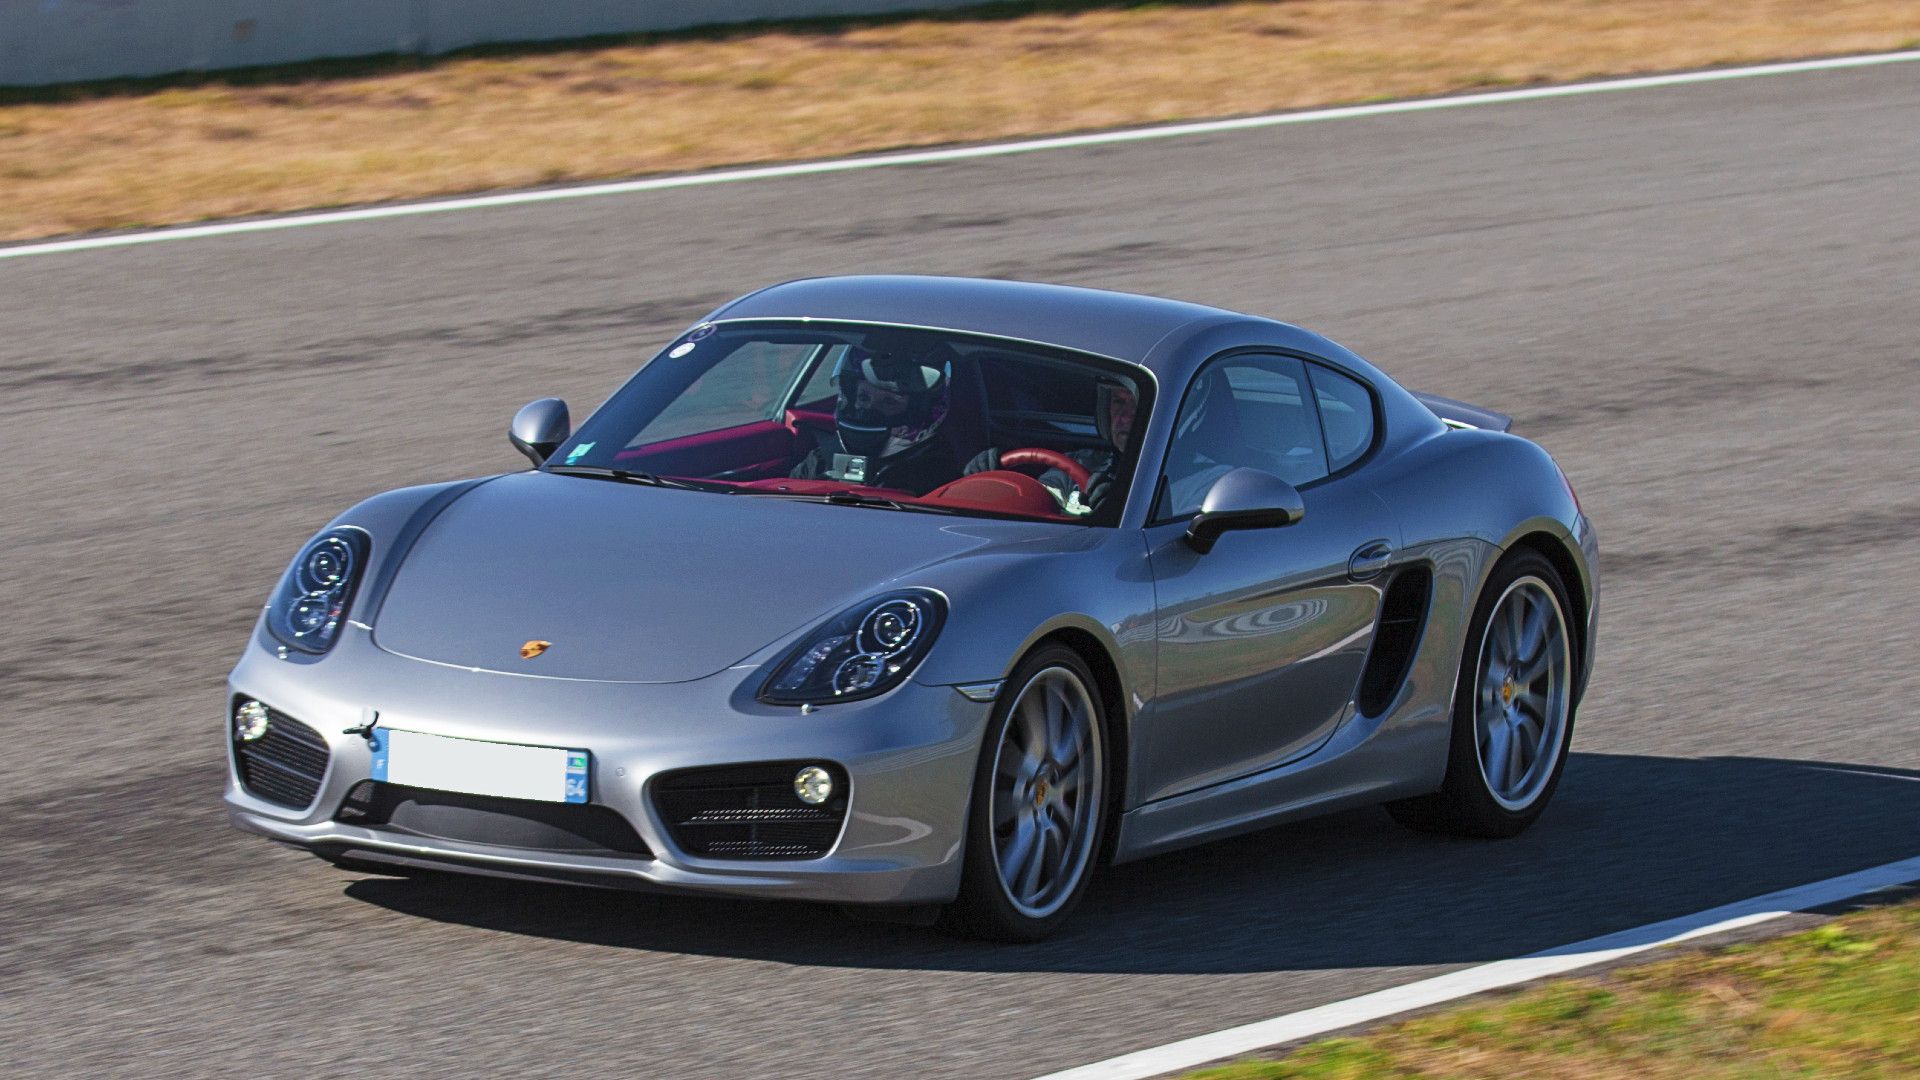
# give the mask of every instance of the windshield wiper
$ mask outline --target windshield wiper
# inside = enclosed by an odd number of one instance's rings
[[[546,471],[557,474],[595,478],[684,490],[713,491],[720,489],[672,477],[664,477],[645,472],[600,466],[564,465],[546,465]]]
[[[822,501],[832,504],[841,505],[873,507],[885,509],[906,509],[906,505],[896,500],[880,496],[865,494],[849,490],[844,490],[827,493],[821,497]]]
[[[951,508],[915,502],[911,503],[902,502],[882,496],[867,494],[851,490],[842,490],[823,493],[813,493],[747,488],[734,489],[736,494],[781,498],[799,501],[809,501],[837,505],[856,506],[892,510],[917,511],[947,514],[956,512]]]

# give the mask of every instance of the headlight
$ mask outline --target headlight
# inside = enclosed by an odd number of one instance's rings
[[[758,696],[771,704],[818,704],[861,699],[881,694],[902,682],[930,648],[944,618],[944,600],[931,591],[911,590],[886,595],[848,610],[812,632],[779,663]]]
[[[267,625],[274,637],[287,646],[310,653],[323,653],[332,645],[350,602],[366,558],[368,543],[366,534],[358,529],[338,528],[326,531],[307,543],[285,573],[268,608]]]

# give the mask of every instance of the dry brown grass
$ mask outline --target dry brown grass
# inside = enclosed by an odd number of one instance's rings
[[[1779,58],[1895,49],[1920,41],[1920,4],[1905,0],[1285,0],[1213,4],[1083,5],[1004,18],[955,18],[779,28],[750,33],[672,37],[573,50],[459,57],[416,67],[398,63],[339,78],[335,68],[291,69],[257,85],[223,80],[0,106],[0,239],[5,239],[912,146]]]

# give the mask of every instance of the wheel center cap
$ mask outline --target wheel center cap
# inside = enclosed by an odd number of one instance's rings
[[[1503,705],[1509,705],[1513,702],[1516,692],[1515,684],[1511,678],[1509,678],[1503,682],[1500,692]]]
[[[1036,808],[1043,805],[1049,790],[1049,783],[1045,778],[1041,778],[1035,783],[1033,801]]]

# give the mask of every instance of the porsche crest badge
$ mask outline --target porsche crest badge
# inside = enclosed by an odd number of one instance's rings
[[[549,641],[536,639],[525,642],[520,649],[520,656],[524,659],[531,659],[539,656],[549,649],[552,643]]]

